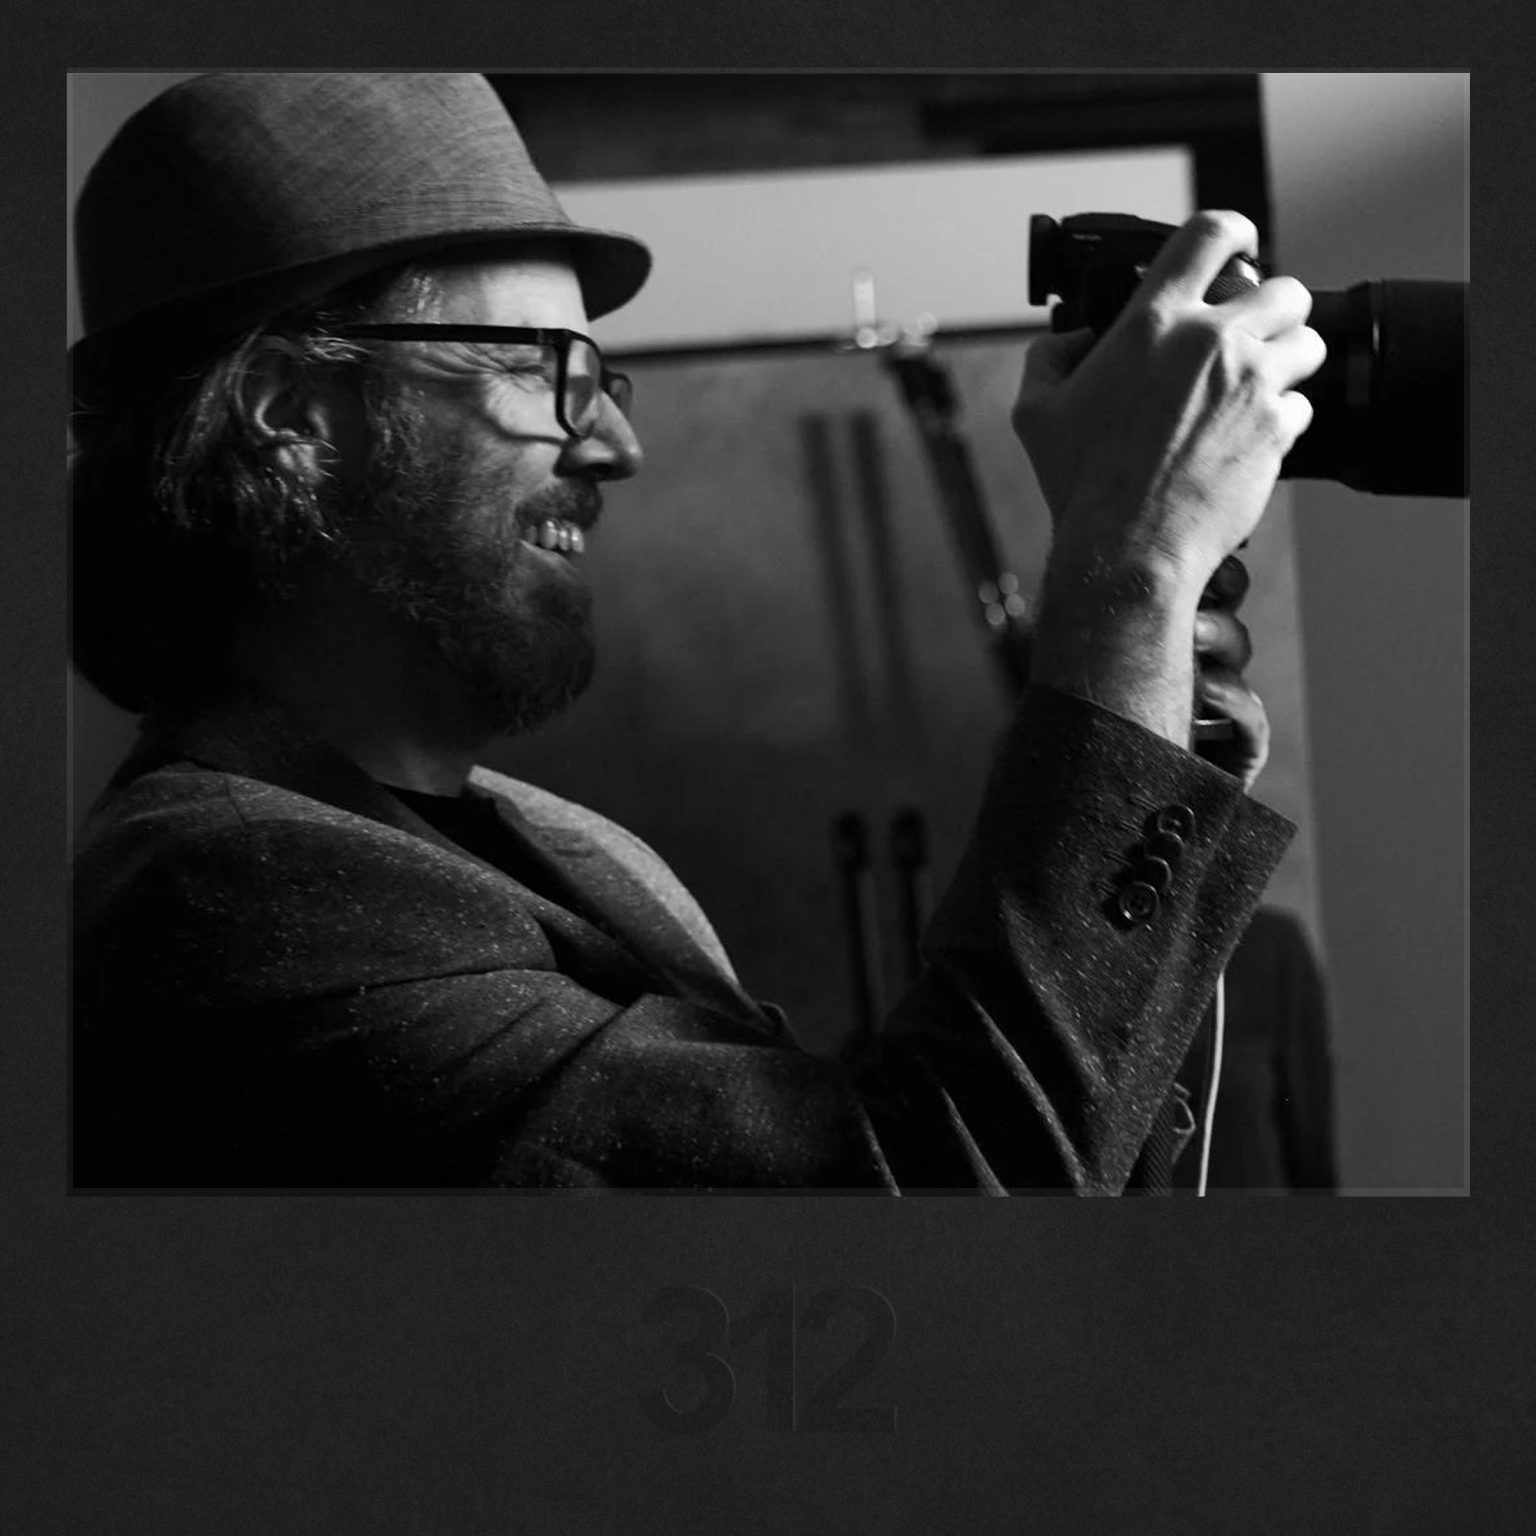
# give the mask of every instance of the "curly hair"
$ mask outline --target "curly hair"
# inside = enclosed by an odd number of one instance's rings
[[[165,388],[105,412],[76,416],[71,424],[75,447],[70,462],[71,656],[78,673],[116,705],[134,713],[215,682],[226,667],[236,626],[291,594],[296,573],[334,538],[326,498],[307,478],[289,469],[252,425],[241,389],[256,354],[274,334],[284,337],[300,367],[358,369],[366,410],[376,394],[366,351],[331,334],[334,327],[388,310],[392,318],[419,310],[431,288],[430,275],[415,266],[396,266],[366,277],[244,334],[199,369],[181,372]]]

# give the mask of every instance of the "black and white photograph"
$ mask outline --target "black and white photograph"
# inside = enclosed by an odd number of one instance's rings
[[[1464,1191],[1465,1153],[1466,77],[1246,75],[480,75],[213,73],[181,79],[74,76],[78,154],[142,95],[84,169],[74,212],[80,334],[72,349],[71,638],[74,675],[73,1183],[78,1188],[630,1188],[1125,1193]],[[1383,657],[1366,588],[1423,592],[1414,648]]]

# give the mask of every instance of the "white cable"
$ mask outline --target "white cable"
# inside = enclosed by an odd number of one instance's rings
[[[1198,1184],[1198,1196],[1203,1197],[1207,1194],[1209,1163],[1215,1106],[1222,1064],[1225,1016],[1224,976],[1224,972],[1218,974],[1214,1002],[1213,1050],[1209,1086],[1204,1110]]]

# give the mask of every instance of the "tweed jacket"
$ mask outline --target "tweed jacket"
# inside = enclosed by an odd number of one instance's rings
[[[803,1050],[779,1011],[748,996],[701,910],[658,856],[625,830],[544,790],[477,768],[469,792],[490,799],[521,857],[497,868],[458,846],[270,700],[241,692],[175,720],[153,720],[83,827],[75,861],[72,1095],[75,1187],[637,1187],[1122,1192],[1131,1176],[1226,961],[1294,829],[1226,774],[1113,714],[1049,689],[1030,690],[1004,742],[959,870],[926,931],[924,973],[879,1030],[832,1058]],[[1162,894],[1126,903],[1129,882],[1143,874],[1150,821],[1169,807],[1180,813]]]

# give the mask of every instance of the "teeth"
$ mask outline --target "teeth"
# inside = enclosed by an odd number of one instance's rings
[[[576,554],[584,553],[585,548],[584,535],[579,527],[562,519],[546,519],[525,535],[527,541],[545,550]]]

